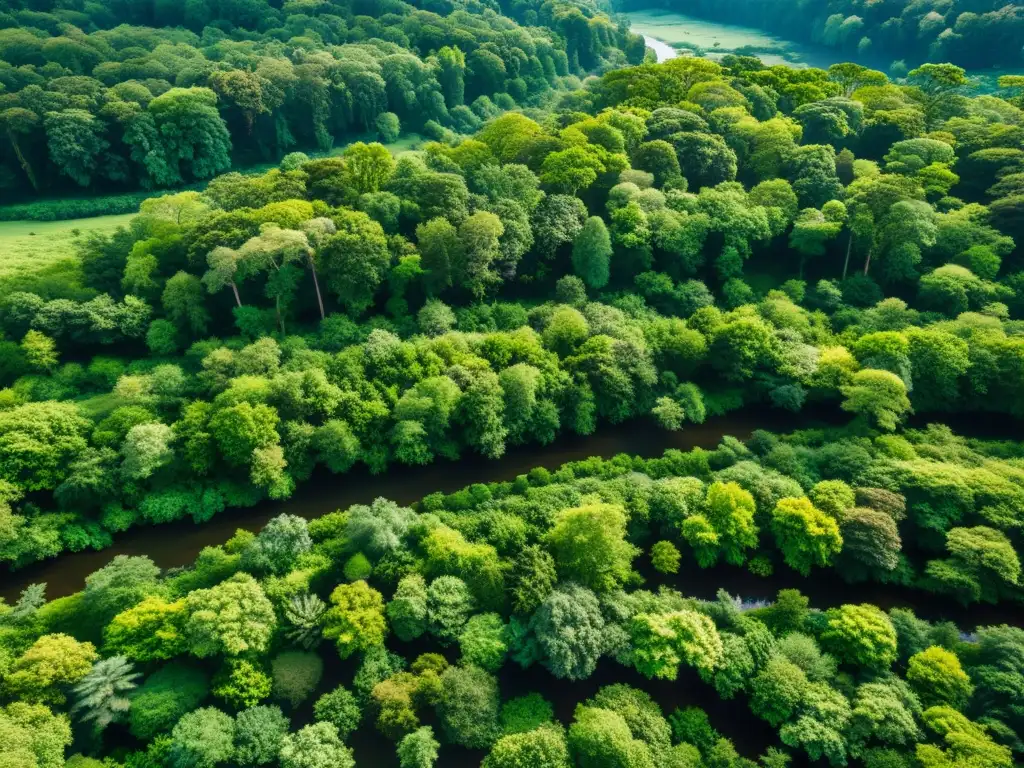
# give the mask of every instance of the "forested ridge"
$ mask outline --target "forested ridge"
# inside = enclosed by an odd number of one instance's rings
[[[1024,629],[956,625],[866,603],[813,605],[795,589],[766,601],[688,596],[686,573],[722,566],[766,581],[783,572],[883,585],[948,604],[1020,606],[1024,451],[1021,442],[966,439],[941,423],[945,414],[993,415],[1011,425],[1024,413],[1024,79],[1006,75],[996,94],[972,96],[964,68],[936,61],[891,77],[854,64],[797,70],[735,55],[654,62],[637,35],[589,3],[435,4],[224,1],[212,3],[8,3],[0,18],[0,185],[25,198],[71,190],[126,191],[208,180],[202,190],[154,192],[126,228],[82,238],[74,259],[0,278],[0,563],[12,569],[68,551],[102,550],[127,528],[187,519],[200,526],[228,508],[286,499],[316,472],[391,471],[472,454],[487,457],[642,418],[675,431],[742,407],[842,414],[846,425],[724,440],[716,449],[580,461],[400,506],[384,498],[308,521],[288,513],[203,551],[193,565],[162,571],[146,555],[117,556],[72,596],[49,600],[41,583],[0,608],[0,763],[6,768],[330,768],[482,764],[486,768],[781,768],[808,764],[873,768],[1011,768],[1024,752]],[[661,706],[642,680],[687,684],[699,700],[728,699],[770,727],[770,744],[729,741],[753,722],[715,723],[700,707]],[[513,697],[504,682],[521,668],[544,671],[540,690]],[[590,680],[593,688],[566,712],[557,686]],[[401,151],[392,140],[413,129],[428,139],[417,151]],[[243,159],[272,166],[255,174],[228,170]],[[921,430],[905,426],[914,412],[935,423]]]
[[[216,176],[236,162],[275,162],[291,148],[325,151],[348,136],[371,132],[393,141],[400,129],[420,131],[439,138],[450,128],[466,134],[502,108],[545,102],[552,90],[578,85],[577,77],[610,64],[640,63],[644,44],[586,2],[515,3],[505,16],[498,4],[439,2],[416,6],[403,2],[268,2],[260,0],[196,3],[16,1],[0,10],[0,191],[11,198],[80,190],[110,191],[178,186]]]
[[[889,61],[911,63],[950,61],[964,67],[981,69],[991,67],[1019,69],[1024,65],[1024,6],[1007,0],[889,0],[882,2],[861,2],[857,0],[795,0],[789,3],[770,0],[665,0],[657,4],[644,0],[620,0],[613,4],[619,9],[645,9],[658,6],[732,24],[742,24],[772,31],[786,38],[812,42],[847,53],[887,57]]]

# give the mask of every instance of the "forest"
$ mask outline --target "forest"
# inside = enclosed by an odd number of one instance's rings
[[[655,58],[624,20],[588,2],[422,3],[319,0],[157,2],[14,0],[0,14],[0,183],[5,199],[57,219],[70,194],[142,201],[128,227],[80,237],[74,258],[0,277],[0,566],[14,571],[92,550],[110,558],[69,596],[34,582],[0,607],[0,764],[7,768],[348,768],[356,766],[527,768],[1010,768],[1024,759],[1023,553],[1024,549],[1024,251],[1024,75],[1005,74],[991,95],[972,91],[966,66],[1017,66],[997,34],[957,47],[988,23],[1020,42],[1019,7],[878,3],[864,9],[857,35],[895,49],[906,43],[885,19],[939,16],[954,32],[914,37],[925,64],[888,74],[845,62],[823,69],[767,66],[753,56]],[[530,469],[514,479],[428,495],[406,506],[383,497],[309,520],[285,512],[250,532],[245,510],[286,501],[317,478],[386,473],[398,485],[409,468],[518,451],[641,421],[681,432],[742,409],[788,414],[790,428],[647,459],[622,454]],[[114,551],[129,528],[206,524],[231,514],[240,528],[183,567],[161,568],[147,553]],[[750,2],[746,22],[823,34],[813,13],[760,20]],[[731,594],[705,582],[737,573],[755,594]],[[958,433],[950,424],[997,422],[1001,438]],[[415,151],[394,146],[413,131],[425,140]]]
[[[13,199],[87,191],[112,191],[173,187],[213,177],[239,163],[274,162],[291,148],[325,152],[348,137],[370,133],[392,142],[404,128],[442,139],[452,131],[471,134],[482,122],[505,108],[547,103],[555,91],[578,86],[579,77],[601,66],[642,62],[644,43],[586,2],[517,2],[505,16],[495,3],[440,1],[415,5],[398,0],[376,2],[229,0],[189,3],[162,2],[13,0],[0,9],[0,191]]]
[[[787,37],[817,44],[853,55],[883,56],[901,66],[909,62],[952,62],[968,69],[1003,68],[1020,70],[1024,65],[1024,6],[1010,0],[885,0],[881,2],[859,2],[855,0],[793,0],[789,3],[770,0],[665,0],[657,4],[647,0],[618,0],[614,4],[618,10],[645,9],[658,6],[732,24],[742,24],[783,34]]]

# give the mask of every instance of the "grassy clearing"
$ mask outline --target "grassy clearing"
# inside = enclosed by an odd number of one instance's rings
[[[9,277],[23,275],[44,269],[64,259],[74,256],[74,244],[91,232],[109,233],[128,223],[135,214],[120,214],[50,222],[26,221],[0,222],[0,277]]]
[[[408,133],[402,135],[394,142],[383,144],[395,158],[407,152],[418,150],[428,139],[416,133]],[[367,134],[367,135],[355,138],[351,141],[332,149],[327,155],[332,156],[337,156],[342,154],[348,146],[359,141],[370,143],[376,141],[375,134]],[[311,157],[317,156],[314,152]]]
[[[811,66],[825,68],[837,62],[851,60],[850,54],[798,43],[755,28],[719,23],[660,9],[646,9],[622,14],[630,20],[631,31],[658,39],[678,48],[689,48],[705,52],[707,58],[716,59],[728,53],[743,49],[745,53],[752,50],[758,51],[757,56],[767,65],[785,64],[797,67]],[[887,70],[887,63],[857,59],[861,64]]]
[[[790,45],[788,42],[753,28],[725,25],[688,16],[684,14],[653,9],[625,13],[631,23],[631,31],[651,36],[669,43],[688,43],[707,49],[718,47],[731,50],[745,46],[774,47]]]

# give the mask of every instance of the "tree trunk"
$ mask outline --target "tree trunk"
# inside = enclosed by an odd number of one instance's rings
[[[848,240],[842,276],[843,281],[847,278],[848,269],[852,248],[852,243],[853,235],[851,231],[848,235]]]
[[[317,297],[321,319],[324,320],[325,318],[324,306],[318,280],[316,268],[312,256],[309,256],[309,263],[311,270]]]
[[[869,249],[866,256],[863,273],[866,277],[868,275],[871,259],[872,254],[872,250]]]
[[[280,298],[276,296],[275,301],[275,311],[277,320],[281,330],[282,336],[285,336],[286,334],[284,319],[281,312],[280,305]]]
[[[35,191],[39,190],[38,183],[33,170],[30,164],[23,154],[16,138],[13,132],[8,130],[8,137],[18,160]]]
[[[231,281],[230,284],[232,288],[234,296],[236,301],[237,307],[241,308],[242,306],[238,289],[236,283],[233,281]]]

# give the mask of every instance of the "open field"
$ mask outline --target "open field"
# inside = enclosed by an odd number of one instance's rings
[[[675,12],[656,9],[646,9],[623,14],[631,21],[631,31],[661,40],[677,48],[688,48],[704,52],[710,59],[742,49],[744,53],[757,50],[756,54],[766,65],[787,64],[794,66],[811,66],[825,68],[838,61],[846,60],[850,57],[837,51],[797,43],[751,27],[718,23]],[[866,65],[886,68],[881,61],[860,61]]]
[[[121,214],[51,222],[21,221],[0,222],[0,277],[8,277],[39,270],[65,258],[74,256],[74,243],[89,232],[109,233],[128,223],[135,214]]]

